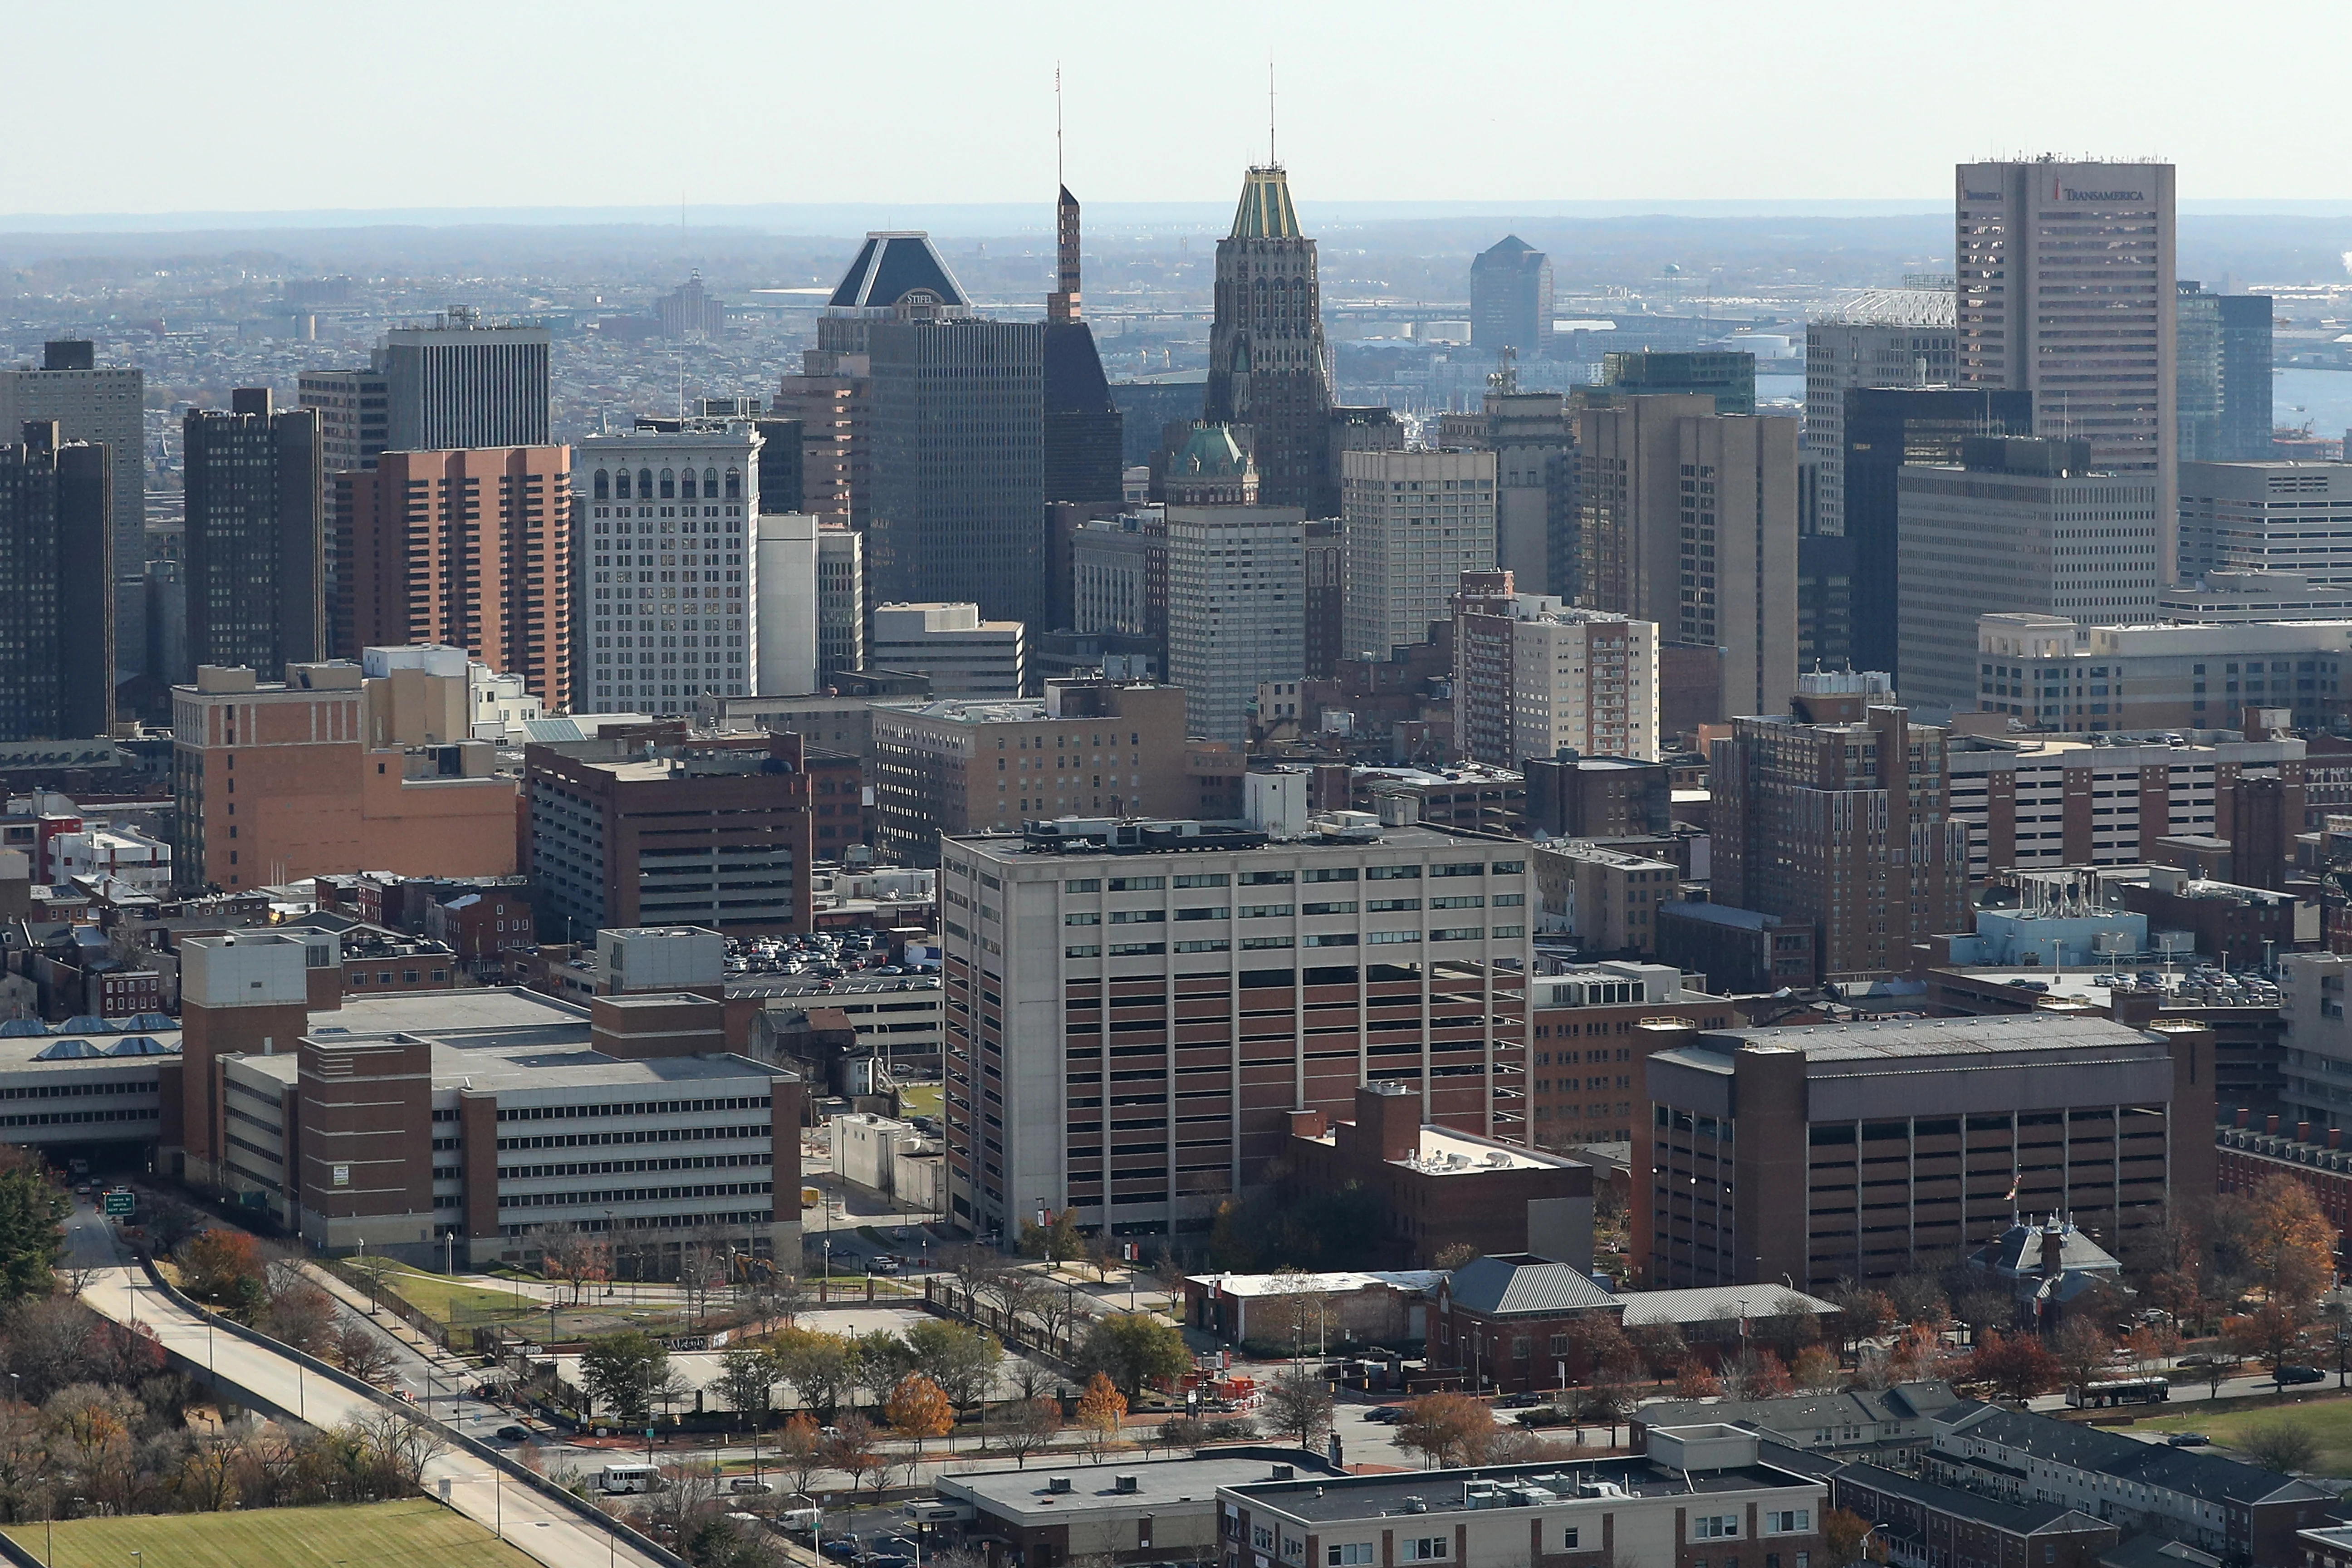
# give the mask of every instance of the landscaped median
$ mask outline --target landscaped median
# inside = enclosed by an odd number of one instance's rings
[[[415,1499],[374,1504],[214,1512],[141,1514],[7,1526],[5,1532],[19,1546],[55,1568],[110,1568],[141,1561],[163,1568],[327,1568],[364,1563],[370,1568],[537,1568],[533,1559],[493,1537],[492,1532],[431,1500]]]

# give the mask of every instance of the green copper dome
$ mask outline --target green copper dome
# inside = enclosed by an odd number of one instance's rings
[[[1230,426],[1221,424],[1197,424],[1170,468],[1171,476],[1188,479],[1206,479],[1243,476],[1248,466],[1248,458],[1234,437]]]

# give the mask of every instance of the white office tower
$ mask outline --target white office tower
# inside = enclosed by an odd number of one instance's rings
[[[863,535],[844,522],[823,519],[817,536],[818,666],[821,672],[864,669],[866,610]]]
[[[551,332],[544,327],[485,322],[470,307],[457,307],[437,317],[434,326],[396,328],[385,333],[373,357],[372,369],[383,379],[387,404],[383,449],[398,451],[545,445],[551,440]]]
[[[2153,481],[2158,486],[2161,581],[2168,585],[2178,574],[2178,430],[2175,170],[2167,163],[2077,163],[2044,160],[1960,164],[1956,177],[1958,384],[2030,390],[2037,435],[2089,440],[2095,470]]]
[[[56,420],[63,440],[103,444],[109,450],[117,661],[124,667],[143,669],[146,662],[145,604],[145,461],[142,372],[135,367],[97,367],[92,342],[75,339],[45,343],[42,367],[0,370],[0,444],[18,442],[26,421]]]
[[[1901,696],[1913,708],[1977,711],[1979,694],[1979,619],[1989,613],[2037,613],[2104,626],[2152,621],[2159,591],[2159,485],[2153,474],[2112,475],[2098,470],[2086,440],[1964,437],[1961,466],[1908,464],[1899,470],[1898,573],[1902,632]],[[2108,692],[2094,686],[2091,728],[2121,710]]]
[[[1295,682],[1304,677],[1306,654],[1305,521],[1302,509],[1252,506],[1170,506],[1167,510],[1169,679],[1188,693],[1188,715],[1194,735],[1237,743],[1247,740],[1251,711],[1261,682]]]
[[[1342,655],[1386,661],[1397,647],[1430,641],[1432,623],[1454,618],[1453,598],[1464,572],[1492,570],[1496,563],[1496,454],[1489,452],[1450,450],[1349,452],[1344,455],[1342,498],[1345,532]]]
[[[758,655],[756,696],[812,695],[817,689],[820,621],[818,519],[803,512],[763,515],[757,519],[757,578],[756,621]]]
[[[869,653],[871,669],[921,674],[929,679],[934,698],[988,698],[1018,696],[1022,691],[1024,665],[1024,626],[1019,621],[982,621],[973,603],[887,604],[876,608]]]
[[[1954,374],[1956,342],[1954,298],[1948,289],[1871,289],[1842,303],[1823,318],[1808,322],[1805,362],[1806,386],[1800,459],[1812,474],[1811,532],[1830,536],[1843,536],[1846,393],[1857,388],[1948,384]]]
[[[574,707],[582,712],[691,713],[702,696],[749,696],[760,665],[757,630],[758,557],[750,528],[757,514],[760,434],[749,420],[695,418],[676,428],[585,437],[576,450],[573,475],[585,539],[577,639],[583,668],[574,675]]]

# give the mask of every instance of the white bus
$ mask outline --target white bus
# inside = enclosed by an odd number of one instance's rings
[[[636,1463],[614,1463],[604,1466],[598,1481],[599,1489],[610,1494],[646,1493],[659,1489],[662,1484],[658,1466],[640,1462]]]

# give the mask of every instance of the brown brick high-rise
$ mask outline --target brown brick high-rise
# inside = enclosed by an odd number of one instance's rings
[[[494,670],[520,676],[551,712],[569,707],[571,450],[562,445],[383,453],[375,469],[336,475],[338,552],[344,568],[333,621],[337,655],[354,658],[364,647],[436,643],[463,647]]]

